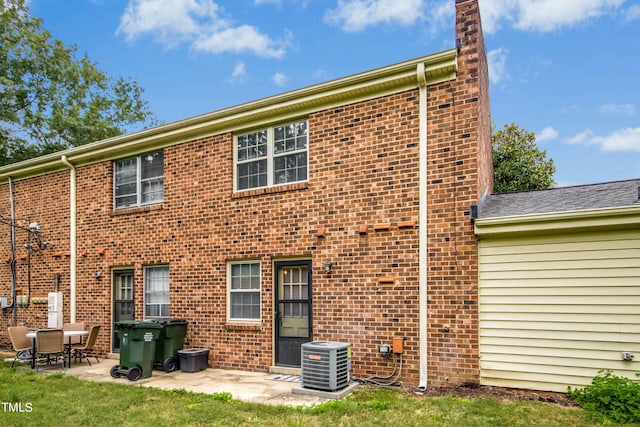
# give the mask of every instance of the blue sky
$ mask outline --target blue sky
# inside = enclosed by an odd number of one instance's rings
[[[110,75],[134,78],[145,90],[145,96],[159,121],[166,123],[444,50],[454,46],[454,0],[29,0],[32,15],[44,19],[44,26],[67,44],[75,44]],[[486,47],[490,61],[492,121],[498,129],[511,122],[537,134],[538,145],[557,163],[556,185],[572,185],[640,177],[640,1],[622,0],[480,0]]]

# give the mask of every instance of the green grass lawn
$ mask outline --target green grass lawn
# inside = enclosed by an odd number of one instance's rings
[[[168,391],[132,385],[90,382],[62,374],[46,374],[8,368],[4,365],[0,370],[0,426],[189,426],[193,425],[266,426],[502,426],[561,426],[565,427],[599,425],[580,409],[563,407],[545,403],[529,401],[502,402],[494,399],[467,399],[448,397],[427,397],[411,395],[396,389],[380,389],[362,388],[343,400],[334,400],[308,408],[260,405],[234,401],[228,393],[202,394],[183,391]]]

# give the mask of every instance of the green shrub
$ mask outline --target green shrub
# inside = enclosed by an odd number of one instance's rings
[[[216,401],[224,402],[228,402],[232,401],[233,398],[231,393],[227,392],[217,392],[212,394],[212,399]]]
[[[568,388],[568,397],[587,411],[591,412],[601,418],[611,420],[617,422],[640,422],[640,383],[631,380],[627,378],[617,376],[608,370],[601,370],[596,377],[594,377],[591,384],[580,389],[576,389]]]

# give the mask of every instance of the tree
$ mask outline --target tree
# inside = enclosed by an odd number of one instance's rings
[[[524,191],[551,188],[554,184],[553,175],[556,169],[552,158],[547,160],[547,152],[538,148],[535,141],[536,137],[534,133],[521,129],[517,125],[512,123],[493,133],[492,139],[494,174],[494,193],[502,193]]]
[[[77,46],[67,46],[61,41],[53,38],[49,31],[41,27],[42,20],[31,16],[24,0],[0,0],[0,165],[6,164],[116,136],[136,126],[145,127],[154,125],[155,121],[146,101],[142,97],[143,91],[135,81],[121,77],[113,78],[98,69],[86,54],[78,59]]]

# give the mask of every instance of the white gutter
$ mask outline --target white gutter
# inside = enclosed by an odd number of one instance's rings
[[[544,233],[548,234],[560,231],[576,231],[589,229],[604,228],[608,230],[635,227],[640,224],[640,205],[626,206],[543,213],[516,215],[501,217],[479,218],[474,221],[474,231],[477,236],[485,238],[517,233],[524,234],[534,234],[539,235]]]
[[[427,173],[428,169],[427,156],[427,83],[425,72],[425,66],[422,62],[417,64],[417,78],[419,89],[419,368],[420,374],[418,391],[426,390],[428,379],[428,344],[427,297],[427,206],[428,201],[427,188]]]
[[[77,181],[76,174],[76,168],[68,160],[66,155],[61,156],[61,162],[70,169],[70,323],[76,323],[76,297],[77,277],[76,264],[77,260],[76,225],[76,209],[77,205],[76,198],[76,185]]]

